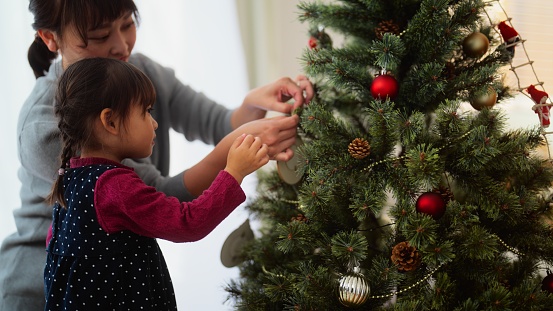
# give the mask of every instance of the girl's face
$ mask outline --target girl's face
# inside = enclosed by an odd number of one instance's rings
[[[149,107],[145,113],[143,106],[134,104],[136,105],[132,105],[131,110],[124,128],[121,145],[125,150],[123,153],[124,158],[142,158],[150,156],[152,152],[154,144],[155,134],[158,124],[151,115],[152,107]]]
[[[103,24],[94,29],[89,29],[87,33],[88,41],[87,46],[71,27],[65,31],[62,44],[59,45],[62,58],[62,63],[64,68],[77,61],[83,58],[101,57],[117,59],[127,62],[136,41],[136,26],[131,12],[130,12],[111,22]]]

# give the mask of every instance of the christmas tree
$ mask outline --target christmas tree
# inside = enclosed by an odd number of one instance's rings
[[[260,176],[259,196],[247,206],[253,218],[260,220],[259,236],[248,242],[240,252],[240,278],[229,283],[226,289],[237,310],[464,310],[553,310],[553,276],[546,272],[553,262],[553,230],[547,223],[553,172],[549,159],[537,156],[535,150],[546,143],[544,128],[548,126],[548,97],[538,84],[520,90],[507,85],[503,76],[523,43],[508,21],[494,21],[486,12],[493,1],[470,0],[343,0],[329,3],[301,2],[299,19],[310,24],[310,38],[302,59],[306,73],[316,85],[316,96],[310,104],[296,111],[301,117],[294,159]],[[502,103],[520,91],[535,100],[536,124],[525,129],[507,129],[508,117],[501,108]],[[344,39],[340,46],[333,45],[333,35]]]

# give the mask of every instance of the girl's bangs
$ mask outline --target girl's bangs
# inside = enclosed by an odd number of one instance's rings
[[[145,109],[154,104],[156,98],[156,94],[155,89],[152,83],[142,72],[137,72],[138,79],[136,79],[136,96],[135,100],[141,103],[144,109]]]
[[[128,90],[125,92],[119,92],[119,98],[122,103],[127,102],[131,102],[144,108],[144,111],[155,103],[156,95],[155,88],[150,79],[141,71],[130,63],[129,66],[122,66],[117,68],[116,72],[113,76],[114,80],[113,82],[119,90]]]

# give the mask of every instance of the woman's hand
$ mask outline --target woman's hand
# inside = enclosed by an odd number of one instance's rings
[[[241,126],[223,138],[208,155],[195,165],[189,168],[183,175],[183,182],[190,193],[195,196],[199,196],[203,191],[209,187],[219,172],[227,166],[228,155],[233,143],[246,132],[254,137],[259,137],[260,141],[266,145],[268,158],[266,158],[280,161],[289,161],[293,156],[293,152],[290,147],[294,144],[296,137],[296,129],[299,122],[299,115],[293,115],[291,116],[280,116],[252,121]]]
[[[183,176],[183,182],[190,193],[196,197],[209,187],[220,170],[226,167],[228,153],[234,141],[244,133],[250,134],[254,137],[258,137],[266,146],[269,159],[280,161],[288,161],[294,156],[291,146],[295,143],[299,119],[299,115],[280,116],[269,118],[264,118],[267,110],[272,110],[284,113],[291,113],[293,109],[309,102],[313,96],[313,87],[310,81],[303,76],[299,76],[297,83],[288,78],[282,78],[274,83],[251,91],[246,98],[243,105],[233,113],[231,121],[235,130],[223,138],[207,156],[194,166],[189,168]],[[293,106],[285,102],[292,98],[296,101]]]
[[[291,114],[297,108],[304,104],[308,104],[313,97],[314,93],[314,89],[312,84],[306,76],[300,75],[294,80],[287,77],[281,78],[270,84],[251,90],[246,96],[241,106],[233,114],[231,121],[234,128],[237,128],[245,123],[265,117],[266,111],[273,111],[285,114]],[[293,105],[287,102],[294,98]]]
[[[241,126],[230,134],[230,136],[238,136],[238,133],[248,133],[260,138],[268,147],[268,153],[270,158],[274,160],[287,161],[293,157],[293,152],[290,148],[294,143],[296,138],[297,128],[299,122],[299,118],[296,114],[291,116],[280,116],[255,120],[247,123]]]

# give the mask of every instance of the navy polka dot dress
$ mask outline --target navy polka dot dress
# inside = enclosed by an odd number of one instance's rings
[[[65,197],[69,208],[65,209],[56,203],[53,213],[52,237],[47,248],[47,261],[44,273],[46,306],[45,310],[169,310],[176,310],[175,295],[167,267],[161,251],[155,239],[142,236],[126,231],[113,234],[106,233],[98,223],[94,205],[94,188],[99,176],[104,172],[116,166],[110,165],[92,165],[67,170],[64,177]]]

